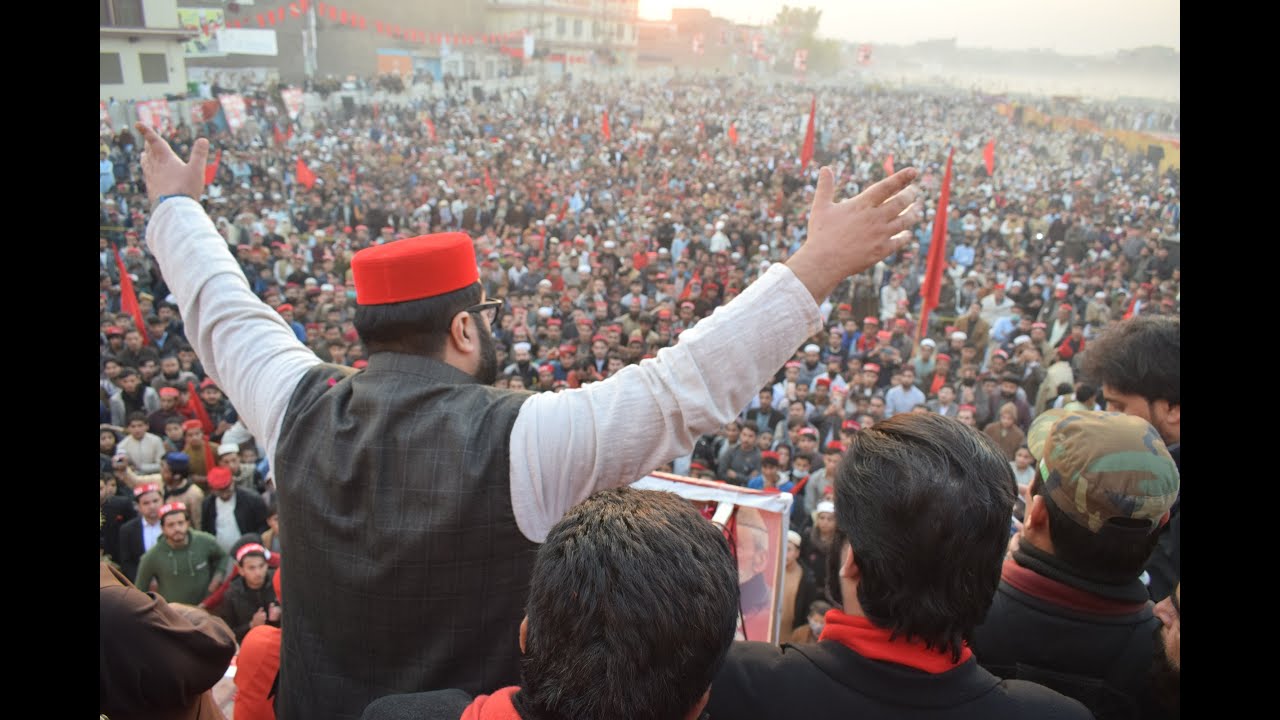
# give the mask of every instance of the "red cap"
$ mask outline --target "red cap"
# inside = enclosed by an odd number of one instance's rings
[[[902,327],[907,327],[908,323],[907,319],[903,318],[896,318],[895,321],[895,325]]]
[[[154,492],[161,493],[161,489],[159,485],[155,483],[147,483],[136,486],[133,490],[133,492],[135,499],[139,499],[143,495],[149,492]]]
[[[538,367],[538,372],[554,373],[555,369],[554,366],[548,363],[544,363]]]
[[[826,453],[843,453],[846,449],[841,442],[833,440],[827,444],[825,449]],[[853,423],[856,429],[861,429],[855,421],[846,421]]]
[[[562,343],[559,348],[561,354],[567,353],[571,353],[576,352],[576,348],[575,344],[571,343]]]
[[[357,302],[362,305],[390,304],[443,295],[466,287],[480,280],[471,238],[464,233],[440,233],[409,238],[392,243],[363,249],[353,256],[351,266],[357,293]]]
[[[857,421],[850,419],[843,421],[841,428],[846,431],[857,431],[861,430],[861,425]]]
[[[256,543],[248,543],[236,550],[235,561],[238,563],[242,562],[245,557],[253,553],[261,554],[265,559],[267,552],[266,548],[263,545]]]
[[[1006,286],[1002,283],[998,283],[996,284],[995,284],[993,289],[1004,290]]]
[[[562,326],[562,320],[559,318],[553,318],[555,317],[547,319],[547,326]]]
[[[108,326],[105,331],[106,336],[115,336],[117,335],[122,336],[125,334],[123,328],[116,326]]]
[[[164,387],[158,390],[158,395],[161,397],[172,397],[176,398],[180,396],[180,392],[176,388],[168,387]]]
[[[876,333],[877,339],[881,341],[889,341],[892,337],[892,333],[886,330],[882,330]]]
[[[949,354],[943,353],[938,353],[935,358],[938,362],[944,360],[950,362],[952,358]]]
[[[164,517],[171,513],[178,512],[186,512],[187,508],[185,504],[181,502],[176,501],[162,505],[159,512],[162,522]]]
[[[368,361],[362,358],[353,362],[352,367],[356,369],[362,369],[368,366]]]
[[[866,324],[880,324],[877,318],[873,316],[869,316],[864,318],[863,323]]]
[[[707,471],[708,469],[702,464],[698,462],[690,462],[690,471]]]
[[[657,316],[660,319],[670,319],[671,313],[669,309],[664,308],[658,311]]]
[[[203,429],[203,426],[200,420],[196,419],[186,420],[182,425],[183,431],[194,429]]]
[[[828,387],[832,384],[830,378],[825,377],[821,377],[816,379],[815,384],[816,387],[822,387],[824,386]]]
[[[1047,329],[1046,323],[1040,322],[1035,322],[1031,325],[1033,330],[1038,328],[1041,329]]]
[[[961,404],[958,409],[961,410],[968,410],[972,412],[976,412],[976,406],[969,404]]]
[[[681,303],[681,309],[686,307],[692,309],[696,307],[694,303],[690,301],[686,301]]]
[[[794,367],[798,368],[802,366],[801,362],[797,360],[792,360],[785,363],[784,367]]]
[[[771,460],[775,463],[780,463],[781,458],[780,458],[779,454],[773,451],[763,451],[761,454],[761,461]]]
[[[1069,311],[1073,309],[1073,308],[1070,304],[1064,303],[1059,305],[1059,309],[1065,309]]]
[[[225,489],[231,485],[232,479],[230,470],[225,467],[215,467],[207,470],[207,482],[210,489],[217,490]]]
[[[866,363],[863,367],[863,372],[874,372],[878,373],[881,371],[881,367],[875,363]]]
[[[290,303],[283,303],[275,308],[280,314],[287,311],[292,312],[294,308]]]
[[[608,342],[608,338],[603,334],[597,333],[592,338],[592,343],[599,341]]]
[[[802,436],[811,437],[817,438],[817,431],[812,427],[805,427],[800,429],[798,434]]]
[[[843,303],[838,305],[838,310],[845,311],[852,311],[852,305],[847,303]]]
[[[218,387],[216,382],[211,379],[213,378],[206,377],[201,383],[199,387],[203,389],[211,387]]]
[[[1008,354],[1005,350],[1001,349],[997,349],[992,353],[992,357],[999,356],[1003,358],[1008,359]]]

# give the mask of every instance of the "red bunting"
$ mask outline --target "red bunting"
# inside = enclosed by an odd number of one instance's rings
[[[306,13],[308,11],[310,4],[310,0],[299,0],[300,9],[302,13]]]
[[[316,5],[317,14],[322,18],[326,15],[327,6],[326,3],[321,2],[317,2]]]
[[[338,10],[335,6],[330,5],[328,9],[328,14],[331,21],[337,21],[339,16]]]
[[[348,14],[347,10],[341,10],[339,13],[339,22],[344,25],[348,24]]]
[[[215,154],[214,158],[212,163],[206,164],[204,175],[204,181],[206,185],[211,184],[216,177],[220,165],[221,149],[219,149]]]
[[[380,34],[384,32],[384,24],[380,21],[375,21],[376,32]]]
[[[804,170],[812,159],[814,154],[815,134],[816,96],[811,99],[811,110],[808,121],[806,133],[801,152],[801,169]]]
[[[256,16],[256,20],[260,28],[265,27],[266,25],[266,21],[263,14],[259,14]]]
[[[273,26],[275,25],[276,19],[275,11],[271,11],[266,14],[267,24]]]
[[[130,276],[118,250],[116,250],[115,255],[120,278],[120,310],[133,318],[135,327],[141,336],[144,345],[150,344],[147,330]]]
[[[277,22],[283,22],[286,16],[287,8],[282,6],[277,11]]]
[[[313,188],[316,183],[317,178],[315,174],[300,157],[296,163],[296,180],[303,185],[309,190]]]
[[[302,10],[297,2],[293,2],[288,5],[290,13],[293,17],[300,17]]]

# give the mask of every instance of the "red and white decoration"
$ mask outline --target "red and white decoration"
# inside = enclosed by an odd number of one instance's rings
[[[458,46],[479,44],[486,45],[505,45],[511,43],[522,43],[528,31],[524,29],[504,33],[466,34],[437,32],[403,26],[391,20],[367,17],[353,10],[342,8],[326,2],[312,2],[308,0],[296,0],[272,9],[246,8],[253,13],[242,17],[225,19],[225,26],[229,28],[265,28],[296,21],[300,25],[307,21],[308,11],[314,6],[317,19],[360,30],[365,30],[399,39],[426,44]]]
[[[859,47],[857,53],[857,62],[861,65],[868,65],[871,63],[872,53],[872,46],[868,44],[864,44]]]
[[[794,69],[798,72],[806,72],[807,68],[808,49],[798,49],[795,51],[794,62]]]
[[[244,98],[240,95],[234,94],[226,94],[218,96],[229,128],[233,132],[238,131],[244,124],[246,115]]]
[[[291,88],[287,87],[281,89],[281,96],[289,116],[290,120],[296,120],[300,114],[303,108],[303,91],[299,88]]]
[[[107,106],[105,102],[100,100],[100,134],[108,134],[113,131],[112,124]]]
[[[135,108],[138,120],[154,129],[161,134],[168,133],[172,128],[170,109],[168,101],[163,99],[136,102]]]

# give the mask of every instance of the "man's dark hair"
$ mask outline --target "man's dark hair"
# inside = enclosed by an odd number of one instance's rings
[[[126,420],[126,427],[136,421],[147,422],[147,414],[141,411],[133,411],[128,414]]]
[[[600,491],[568,511],[549,533],[536,558],[527,604],[528,632],[521,667],[523,687],[513,700],[521,716],[530,720],[630,718],[676,720],[687,714],[708,689],[732,644],[739,608],[738,571],[722,533],[679,496],[665,492],[623,488]]]
[[[1107,523],[1096,533],[1074,521],[1059,508],[1049,495],[1042,492],[1043,484],[1035,481],[1031,489],[1033,493],[1044,497],[1048,517],[1050,537],[1053,543],[1053,554],[1083,577],[1097,582],[1114,584],[1131,582],[1141,574],[1160,537],[1161,532],[1150,532],[1147,522],[1115,518]]]
[[[948,652],[958,661],[964,642],[971,641],[974,628],[985,618],[996,591],[1009,535],[1009,522],[1017,494],[1015,479],[1004,453],[988,438],[953,419],[931,414],[900,414],[854,434],[834,482],[837,526],[849,539],[861,577],[857,597],[867,617],[896,636],[919,639],[929,647]]]
[[[1077,402],[1088,404],[1096,402],[1096,398],[1097,388],[1089,384],[1081,383],[1075,393],[1075,398]]]
[[[1148,401],[1165,400],[1171,405],[1180,405],[1180,321],[1177,317],[1141,315],[1109,327],[1097,338],[1089,343],[1081,358],[1082,373],[1095,385],[1109,385],[1120,393],[1140,395]]]
[[[133,376],[141,377],[139,372],[134,366],[124,366],[118,375],[118,379],[122,379]]]
[[[476,283],[443,295],[397,303],[374,305],[357,305],[353,319],[353,325],[369,353],[388,351],[432,357],[438,356],[444,347],[451,321],[457,313],[480,302],[482,295],[482,285]]]

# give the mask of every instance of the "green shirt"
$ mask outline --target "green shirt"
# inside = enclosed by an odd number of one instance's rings
[[[215,573],[226,558],[226,553],[219,545],[213,535],[202,531],[190,530],[188,544],[180,549],[173,549],[163,535],[155,545],[142,556],[135,585],[144,592],[148,589],[153,578],[157,581],[157,592],[168,601],[196,605],[208,595],[208,587]]]

